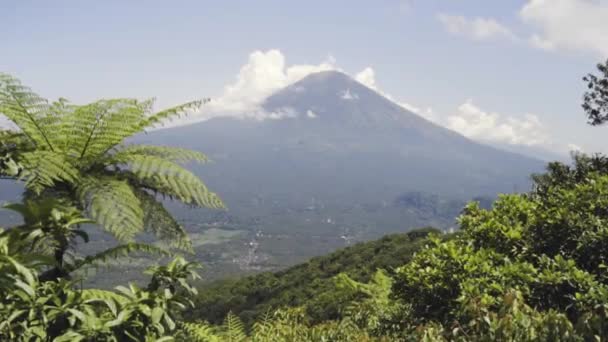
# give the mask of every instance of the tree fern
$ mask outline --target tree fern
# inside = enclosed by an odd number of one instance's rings
[[[88,176],[82,179],[78,185],[77,190],[77,195],[81,206],[89,213],[90,217],[121,241],[131,241],[133,238],[143,227],[144,214],[139,201],[135,195],[132,188],[126,181],[118,180],[108,177],[95,178]]]
[[[27,87],[22,85],[20,81],[6,74],[0,73],[0,112],[17,125],[28,138],[41,149],[54,150],[50,140],[50,132],[47,131],[46,126],[54,121],[54,117],[49,115],[49,108],[48,101],[35,94]]]
[[[135,194],[139,200],[144,213],[144,226],[147,231],[153,234],[158,238],[164,241],[170,241],[170,246],[191,252],[192,250],[192,243],[187,233],[180,223],[175,220],[175,219],[162,204],[157,201],[154,195],[142,190],[137,190]]]
[[[78,177],[78,170],[72,166],[64,156],[50,151],[37,150],[35,151],[22,153],[19,158],[19,167],[23,169],[19,174],[19,179],[24,180],[26,187],[39,194],[46,188],[52,187],[59,183],[66,182],[70,183],[76,181]]]
[[[127,163],[128,167],[127,173],[131,175],[133,180],[138,182],[145,187],[148,187],[161,193],[178,199],[184,203],[200,206],[214,208],[220,208],[224,205],[217,195],[209,191],[203,182],[195,175],[178,164],[156,156],[134,155],[130,155],[122,160],[112,160],[117,164]]]
[[[163,249],[150,244],[136,243],[129,243],[110,248],[104,251],[81,259],[74,262],[70,267],[71,270],[77,270],[87,266],[95,266],[119,259],[137,253],[143,253],[162,256],[167,256],[171,253]]]
[[[157,113],[153,114],[141,121],[139,129],[143,129],[155,126],[161,124],[174,117],[178,117],[198,108],[205,103],[209,102],[209,98],[201,101],[193,101],[180,105],[170,108],[164,110]]]
[[[63,99],[50,103],[9,75],[0,73],[0,111],[18,127],[18,131],[0,130],[0,176],[24,181],[27,190],[37,196],[60,197],[67,199],[84,211],[104,229],[123,242],[130,242],[139,233],[145,230],[152,232],[161,239],[168,240],[173,246],[187,250],[191,249],[185,230],[172,218],[154,194],[158,194],[195,206],[222,208],[223,204],[217,195],[209,190],[203,182],[180,164],[186,162],[208,162],[207,157],[201,153],[178,148],[137,145],[124,145],[125,139],[160,124],[164,121],[199,108],[205,101],[195,101],[153,113],[153,100],[119,99],[106,99],[83,105],[74,105]]]
[[[153,156],[176,162],[183,162],[194,161],[204,163],[210,160],[203,154],[199,152],[191,150],[173,147],[141,145],[133,144],[118,149],[116,153],[112,156],[111,160],[121,163],[125,163],[129,161],[131,156]]]

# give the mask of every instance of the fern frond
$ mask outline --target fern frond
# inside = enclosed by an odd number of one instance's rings
[[[223,335],[224,341],[237,342],[242,342],[246,340],[247,336],[245,332],[244,326],[241,320],[235,315],[231,312],[229,312],[224,321],[223,327],[224,331]]]
[[[49,105],[49,117],[54,119],[49,121],[45,126],[46,130],[52,133],[49,138],[56,152],[61,152],[68,155],[67,151],[71,145],[69,132],[66,127],[70,121],[67,119],[72,117],[74,110],[79,107],[70,103],[65,99],[61,98]]]
[[[183,322],[179,324],[179,329],[181,330],[181,334],[184,335],[180,341],[199,342],[219,342],[224,340],[219,337],[214,331],[212,326],[205,322]]]
[[[184,229],[167,210],[154,196],[142,190],[138,190],[134,192],[140,201],[144,214],[144,229],[149,232],[153,233],[159,239],[169,242],[170,246],[191,252],[193,251],[191,242],[187,233]]]
[[[74,271],[86,266],[96,266],[107,263],[113,260],[123,258],[135,253],[144,253],[153,255],[164,256],[170,255],[169,252],[159,247],[153,245],[140,243],[128,243],[111,248],[91,256],[88,256],[76,262],[70,268],[69,266],[70,271]]]
[[[24,180],[26,187],[39,194],[44,188],[51,187],[59,182],[66,182],[73,183],[78,179],[79,175],[78,170],[73,167],[71,163],[62,155],[51,151],[38,150],[33,152],[26,152],[19,155],[17,161],[22,167],[22,169],[19,175],[19,179]]]
[[[4,129],[0,128],[0,148],[17,147],[21,147],[26,146],[28,141],[26,135],[22,132]]]
[[[22,85],[20,81],[13,77],[4,73],[0,73],[0,113],[4,115],[21,129],[22,131],[33,143],[41,148],[54,150],[50,140],[50,133],[45,127],[58,119],[56,117],[49,115],[49,106],[47,100],[42,98],[36,94],[29,88]]]
[[[264,315],[255,322],[252,327],[252,334],[253,340],[258,340],[262,341],[266,340],[270,340],[276,332],[275,333],[277,322],[273,322],[273,316],[270,310],[267,310]]]
[[[216,194],[208,190],[205,184],[194,174],[175,163],[156,156],[150,156],[132,155],[129,159],[128,164],[130,173],[135,176],[135,179],[144,185],[163,194],[176,198],[186,204],[192,204],[204,207],[213,208],[223,208],[224,204]],[[123,161],[118,161],[122,164]]]
[[[131,187],[127,182],[110,178],[101,178],[87,177],[81,180],[76,188],[77,196],[82,207],[88,212],[89,216],[99,224],[106,230],[114,235],[118,240],[123,242],[132,240],[135,234],[143,230],[144,214],[139,200],[135,195]]]
[[[80,159],[88,160],[96,158],[105,153],[128,137],[140,132],[139,124],[145,117],[151,106],[151,101],[140,101],[133,99],[113,99],[111,100],[102,100],[86,105],[76,107],[73,112],[65,117],[65,124],[62,129],[64,134],[68,137],[66,141],[69,154]]]
[[[132,156],[153,156],[165,159],[166,160],[176,162],[183,162],[194,161],[204,163],[209,161],[208,157],[200,152],[182,148],[159,146],[137,145],[130,145],[122,148],[111,157],[115,162],[128,163]]]
[[[161,124],[170,119],[174,117],[178,117],[192,111],[196,110],[209,101],[209,98],[204,100],[192,101],[187,103],[170,108],[164,110],[156,113],[150,116],[141,122],[140,127],[142,129],[149,128],[156,125]]]

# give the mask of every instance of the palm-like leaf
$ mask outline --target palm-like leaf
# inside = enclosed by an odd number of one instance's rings
[[[69,267],[71,272],[88,266],[96,266],[129,256],[135,253],[143,253],[162,256],[168,256],[169,252],[153,245],[137,243],[128,243],[111,248],[91,256],[86,257],[77,261]]]
[[[90,217],[121,241],[131,241],[136,234],[143,229],[144,215],[143,210],[138,199],[135,195],[131,186],[125,181],[113,179],[108,177],[100,178],[94,178],[89,176],[82,179],[79,183],[77,189],[77,196],[82,206],[88,213]]]
[[[173,240],[173,245],[187,250],[191,248],[185,231],[170,215],[152,194],[159,193],[190,205],[217,208],[223,207],[223,203],[216,194],[210,191],[200,179],[178,164],[191,161],[208,162],[207,157],[201,153],[177,148],[137,145],[122,146],[125,139],[174,117],[182,115],[199,107],[205,101],[194,101],[158,112],[152,112],[153,100],[117,99],[102,100],[81,106],[70,104],[64,98],[50,104],[11,76],[0,73],[0,111],[19,128],[18,132],[0,130],[0,176],[24,180],[27,190],[37,195],[63,196],[79,207],[106,230],[123,242],[131,241],[136,234],[146,229],[154,233],[161,239]]]
[[[77,180],[78,176],[78,170],[62,155],[55,152],[42,150],[37,150],[30,152],[26,152],[19,155],[16,160],[19,165],[22,169],[18,177],[25,181],[26,187],[39,194],[46,188],[50,188],[54,186],[58,183],[66,182],[71,183]]]
[[[171,246],[188,251],[192,252],[192,244],[187,233],[184,229],[167,210],[161,203],[157,201],[155,197],[145,191],[139,190],[135,193],[141,204],[144,214],[144,226],[145,230],[153,234],[159,239],[170,242]]]
[[[28,87],[22,85],[20,81],[4,73],[0,73],[0,112],[17,125],[28,138],[40,148],[45,149],[54,150],[50,140],[50,135],[45,127],[55,121],[56,117],[50,114],[49,106],[47,101],[31,91]]]
[[[172,107],[151,115],[146,118],[140,122],[138,129],[141,130],[152,127],[156,125],[161,124],[174,117],[178,117],[187,113],[191,111],[196,110],[203,104],[208,102],[210,100],[206,99],[202,101],[193,101],[180,105]]]
[[[208,190],[205,184],[195,175],[178,164],[161,157],[146,155],[138,155],[132,154],[121,160],[113,160],[117,164],[124,164],[128,165],[128,172],[132,175],[134,179],[141,183],[144,187],[152,189],[171,197],[179,199],[183,203],[212,208],[221,208],[224,206],[222,202],[216,194]]]
[[[131,156],[150,156],[162,158],[171,161],[180,163],[183,162],[194,161],[204,163],[209,161],[206,155],[196,151],[186,149],[171,147],[157,146],[141,145],[133,144],[128,146],[121,148],[112,156],[111,160],[118,161],[128,162]]]

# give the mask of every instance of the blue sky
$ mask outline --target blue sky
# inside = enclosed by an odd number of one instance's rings
[[[270,92],[310,72],[330,68],[343,70],[410,109],[474,139],[498,144],[525,145],[564,153],[575,145],[588,152],[607,151],[606,127],[587,127],[580,105],[584,85],[581,78],[608,55],[608,0],[545,0],[497,1],[478,0],[274,1],[24,1],[0,3],[0,70],[15,75],[42,95],[49,98],[66,97],[75,102],[85,102],[104,97],[156,97],[160,107],[203,97],[218,99],[223,113],[246,110]]]

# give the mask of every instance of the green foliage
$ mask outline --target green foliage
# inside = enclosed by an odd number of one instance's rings
[[[395,268],[409,261],[414,252],[422,246],[424,238],[430,233],[439,231],[432,228],[424,228],[411,231],[405,234],[388,235],[376,241],[361,243],[337,251],[326,256],[313,258],[307,262],[277,273],[264,273],[240,279],[218,281],[204,287],[196,301],[196,306],[187,316],[194,320],[204,320],[219,325],[230,310],[237,315],[249,326],[255,319],[263,317],[267,312],[286,307],[305,307],[307,317],[313,324],[342,317],[341,310],[351,301],[352,293],[337,292],[333,278],[342,272],[357,281],[368,281],[374,277],[374,271],[380,268],[385,269],[390,273]]]
[[[435,240],[397,271],[392,297],[411,309],[402,317],[413,331],[415,326],[424,326],[448,339],[475,339],[540,340],[553,341],[557,335],[566,340],[587,340],[596,336],[608,338],[605,304],[608,300],[608,283],[605,270],[607,265],[608,209],[608,172],[606,158],[577,155],[573,168],[556,163],[550,165],[546,174],[535,176],[536,186],[530,194],[501,196],[490,211],[481,209],[475,204],[468,205],[460,219],[462,234],[454,240],[446,242]]]
[[[600,341],[608,338],[608,158],[574,155],[574,166],[551,163],[546,174],[533,176],[534,188],[529,194],[503,195],[487,210],[478,203],[468,204],[459,219],[461,233],[440,237],[430,228],[350,247],[276,274],[265,273],[242,280],[218,283],[200,294],[189,282],[197,278],[197,265],[178,256],[165,265],[149,267],[150,282],[143,289],[132,283],[112,290],[80,289],[69,273],[134,253],[168,254],[162,248],[130,242],[144,228],[180,248],[190,249],[187,234],[156,199],[157,193],[192,205],[220,207],[222,201],[180,163],[191,161],[207,162],[206,156],[185,150],[159,147],[119,145],[125,138],[201,104],[194,102],[152,115],[152,102],[127,99],[103,100],[79,107],[62,100],[50,104],[9,76],[0,73],[0,111],[21,128],[19,132],[0,131],[0,176],[26,181],[25,202],[6,206],[24,216],[23,224],[0,233],[0,340],[23,341],[453,341]],[[88,236],[79,226],[92,220],[127,243],[83,259],[70,251],[78,238],[88,242]],[[604,80],[589,78],[590,89],[601,94],[588,96],[590,116],[603,123],[601,90]],[[436,206],[435,199],[410,194],[400,199],[423,208]]]
[[[99,253],[79,259],[75,260],[70,267],[70,271],[80,270],[85,267],[96,266],[102,265],[112,261],[138,253],[143,253],[151,255],[166,256],[171,254],[167,251],[153,245],[138,243],[129,243],[110,248]]]
[[[191,298],[198,293],[189,281],[199,278],[195,270],[199,266],[178,256],[166,265],[150,267],[146,272],[150,277],[148,287],[141,288],[134,284],[119,286],[113,291],[78,288],[78,270],[134,254],[147,253],[168,256],[169,252],[159,247],[133,242],[135,235],[146,229],[176,247],[190,251],[191,247],[187,234],[157,199],[157,195],[175,198],[187,204],[215,208],[223,206],[221,200],[196,177],[179,164],[191,161],[206,162],[207,158],[200,153],[174,148],[122,144],[125,139],[167,119],[198,107],[201,102],[193,102],[157,113],[151,112],[152,102],[129,99],[102,100],[83,106],[72,105],[63,99],[51,104],[8,75],[0,74],[0,112],[17,125],[19,131],[0,130],[0,177],[25,181],[24,203],[6,205],[6,209],[13,210],[23,216],[23,224],[0,233],[0,341],[173,341],[187,332],[179,323],[182,311],[193,305]],[[87,223],[99,224],[124,244],[83,258],[72,250],[78,238],[88,243],[89,235],[80,227]]]
[[[243,324],[237,316],[229,314],[221,326],[211,326],[206,323],[185,323],[181,337],[184,341],[203,342],[225,341],[242,342],[295,342],[318,341],[387,341],[382,338],[374,338],[348,320],[344,320],[340,322],[330,322],[314,325],[306,321],[306,314],[302,308],[289,308],[291,309],[278,310],[271,315],[266,316],[262,321],[256,322],[248,334],[245,330]]]
[[[0,74],[0,111],[20,129],[16,132],[0,131],[0,176],[24,181],[27,191],[26,195],[32,198],[59,198],[80,210],[122,242],[132,242],[135,235],[145,229],[170,242],[176,247],[191,251],[191,244],[184,230],[169,214],[157,199],[157,195],[176,199],[186,204],[220,209],[224,205],[217,195],[209,190],[200,179],[179,164],[190,161],[207,162],[207,157],[199,153],[177,148],[134,145],[122,145],[125,139],[159,124],[163,121],[198,108],[203,102],[195,101],[154,113],[151,100],[119,99],[101,100],[85,105],[74,105],[62,99],[51,104],[9,75]]]
[[[377,336],[393,336],[401,330],[401,325],[392,319],[399,316],[408,309],[391,298],[393,283],[393,279],[388,275],[386,271],[380,269],[374,275],[369,283],[357,282],[344,273],[339,274],[335,279],[337,289],[336,293],[346,293],[349,298],[354,298],[351,302],[342,309],[342,314],[358,326],[368,332]]]
[[[271,277],[267,273],[230,284],[224,296],[251,293],[251,297],[269,295],[281,297],[285,306],[295,306],[260,318],[246,331],[237,323],[228,324],[247,336],[245,341],[306,341],[328,340],[335,341],[367,340],[420,341],[598,341],[608,339],[608,279],[606,271],[608,220],[608,162],[603,156],[574,155],[574,166],[552,163],[545,174],[534,176],[535,186],[529,194],[500,196],[490,209],[482,209],[477,202],[469,204],[459,219],[460,233],[442,237],[431,235],[430,239],[408,240],[418,236],[418,232],[409,233],[407,242],[409,254],[399,267],[362,276],[340,262],[339,254],[360,267],[368,267],[364,261],[383,250],[379,242],[364,244],[318,259]],[[322,269],[322,265],[331,270],[342,268],[344,273],[330,273],[335,285],[319,292],[317,267]],[[310,297],[295,305],[293,301],[295,290],[308,288],[318,291],[317,299]],[[324,314],[338,309],[340,315],[326,316],[319,320],[310,314],[310,305],[320,300],[324,305],[315,306]],[[229,328],[205,324],[206,331],[221,339]],[[289,284],[290,279],[308,285],[287,287],[288,292],[271,292],[280,285]],[[400,237],[394,236],[383,242],[389,246]],[[341,298],[333,307],[330,298]],[[239,290],[234,284],[239,284],[250,291]],[[196,312],[205,314],[201,307]],[[231,314],[230,321],[237,318]]]
[[[588,122],[592,125],[598,125],[602,124],[608,120],[608,59],[605,63],[596,65],[600,75],[589,74],[582,79],[587,83],[588,90],[583,97],[583,104],[582,106],[586,113],[588,118]]]
[[[149,269],[153,279],[148,288],[143,290],[132,284],[128,287],[118,287],[116,291],[90,290],[81,290],[76,287],[75,282],[62,279],[51,281],[40,281],[39,276],[42,269],[49,266],[48,259],[21,251],[16,252],[13,246],[30,246],[37,236],[22,234],[17,228],[0,233],[0,297],[0,340],[23,341],[155,341],[162,337],[168,338],[177,332],[177,315],[191,303],[188,298],[197,292],[188,284],[187,279],[193,279],[193,265],[178,257],[166,266]]]

